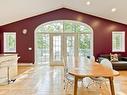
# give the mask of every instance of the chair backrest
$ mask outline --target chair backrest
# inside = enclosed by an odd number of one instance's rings
[[[90,63],[90,59],[86,57],[85,56],[84,61],[87,65],[88,64]]]
[[[95,62],[95,57],[94,56],[90,56],[90,61],[91,63]]]
[[[104,59],[99,63],[108,68],[114,69],[113,68],[112,63],[107,59],[106,58]]]
[[[91,63],[89,58],[86,57],[85,56],[84,61],[81,66],[81,67],[85,68],[83,67],[87,67],[91,66]]]

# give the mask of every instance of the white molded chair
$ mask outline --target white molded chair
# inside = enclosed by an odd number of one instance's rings
[[[95,57],[94,56],[90,56],[90,58],[85,57],[84,60],[84,68],[91,69],[92,64],[95,62]],[[85,77],[84,80],[84,84],[86,88],[87,86],[87,88],[92,84],[91,79],[90,77]]]
[[[69,94],[73,92],[71,91],[74,89],[72,89],[74,82],[74,77],[73,76],[69,74],[69,72],[71,68],[70,66],[69,68],[64,60],[63,58],[64,70],[64,86],[65,92]],[[84,79],[80,79],[78,80],[82,82],[83,85],[83,80]]]
[[[109,60],[105,58],[106,59],[104,59],[99,63],[102,64],[104,66],[113,70],[113,68],[112,64]]]
[[[95,57],[94,56],[90,56],[90,61],[91,63],[95,62]]]
[[[90,77],[92,80],[92,82],[87,85],[87,88],[93,84],[98,84],[101,89],[102,82],[103,84],[104,82],[107,87],[108,88],[107,84],[106,83],[106,78],[102,77]],[[107,59],[103,59],[100,64],[102,64],[104,66],[113,70],[113,67],[111,62]]]
[[[91,62],[89,58],[85,57],[84,60],[84,65],[83,63],[84,67],[92,65],[91,64]]]
[[[107,59],[103,59],[100,64],[101,64],[106,67],[112,69],[113,71],[113,73],[115,76],[119,75],[119,72],[115,70],[113,70],[113,66],[112,65],[111,61],[110,61]]]
[[[70,93],[70,91],[69,86],[71,88],[73,86],[74,82],[74,77],[73,76],[69,74],[69,68],[71,67],[68,67],[63,57],[62,61],[63,59],[64,69],[64,88],[66,93]]]

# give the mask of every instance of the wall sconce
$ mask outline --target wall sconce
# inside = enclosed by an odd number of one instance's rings
[[[27,29],[23,29],[22,33],[25,35],[26,33],[27,35]]]

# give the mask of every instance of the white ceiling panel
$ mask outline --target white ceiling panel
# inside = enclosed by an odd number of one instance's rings
[[[125,24],[127,24],[127,9],[126,11],[127,5],[127,0],[0,0],[0,25],[3,25],[20,20],[30,17],[35,16],[39,14],[45,13],[50,11],[58,9],[63,7],[75,10],[81,12],[89,14],[100,17],[114,21]],[[113,8],[116,8],[116,12],[111,12],[112,7]],[[86,4],[87,1],[89,1],[92,3],[89,6],[87,5]]]

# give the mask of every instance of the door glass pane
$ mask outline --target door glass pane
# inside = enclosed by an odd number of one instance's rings
[[[75,23],[68,21],[64,21],[63,24],[64,32],[75,32]]]
[[[53,61],[61,61],[61,36],[53,36]]]
[[[66,53],[67,57],[67,63],[69,67],[72,67],[74,63],[74,36],[68,36],[66,37],[67,41],[66,39],[67,45],[67,53],[66,51],[67,55]]]
[[[80,34],[78,38],[79,40],[79,56],[81,63],[84,59],[84,57],[89,57],[91,52],[90,50],[91,50],[90,46],[90,42],[91,38],[90,34]]]
[[[36,62],[39,64],[45,64],[49,63],[49,34],[37,34],[37,51],[36,58],[37,56]]]

